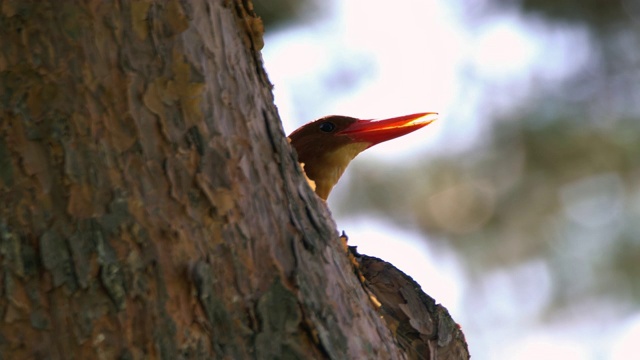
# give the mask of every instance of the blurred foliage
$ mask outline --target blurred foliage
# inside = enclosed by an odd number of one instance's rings
[[[364,199],[369,203],[353,205],[342,204],[343,211],[349,212],[369,207],[402,225],[415,224],[436,241],[445,241],[467,257],[465,261],[471,275],[491,267],[509,267],[537,258],[550,259],[551,272],[558,274],[576,269],[576,261],[606,263],[591,279],[607,289],[615,284],[640,301],[640,231],[640,119],[624,119],[614,126],[606,127],[577,123],[571,119],[554,121],[539,125],[539,114],[527,113],[520,119],[511,119],[507,122],[497,122],[493,141],[485,144],[485,148],[432,160],[416,173],[411,173],[406,169],[396,169],[393,164],[354,164],[358,173],[352,177],[368,181],[350,184],[354,199]],[[564,298],[563,292],[571,289],[572,277],[556,276],[556,295]],[[617,284],[610,283],[613,274],[619,274]],[[571,246],[586,247],[590,249],[575,249]],[[578,244],[566,244],[575,240]],[[578,250],[573,254],[564,253]]]
[[[514,267],[530,261],[542,261],[551,275],[552,304],[560,310],[566,304],[599,296],[638,308],[640,304],[640,163],[640,31],[640,1],[634,0],[522,0],[518,2],[494,0],[489,4],[511,8],[518,3],[523,12],[550,22],[582,27],[590,36],[591,56],[583,71],[555,83],[543,82],[535,84],[528,103],[516,106],[512,112],[487,115],[483,120],[491,123],[487,138],[472,150],[434,157],[413,173],[390,164],[373,164],[360,161],[351,165],[353,178],[368,180],[349,183],[350,198],[365,201],[358,204],[339,203],[340,212],[353,214],[359,211],[379,213],[403,226],[411,224],[423,230],[429,239],[456,248],[465,260],[470,276],[478,276],[479,271]],[[491,99],[509,97],[485,84],[487,108],[491,108]]]
[[[279,27],[285,26],[300,19],[302,16],[306,16],[315,9],[315,4],[314,0],[253,0],[254,10],[262,19],[267,32],[268,32]]]
[[[583,23],[591,29],[598,30],[604,30],[611,26],[616,26],[620,24],[620,20],[639,10],[636,4],[637,0],[521,0],[517,1],[509,0],[493,0],[501,6],[518,6],[525,12],[535,14],[554,21],[574,23]]]

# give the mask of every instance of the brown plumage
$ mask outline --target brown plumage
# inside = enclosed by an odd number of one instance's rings
[[[289,135],[290,140],[298,155],[299,160],[302,164],[307,177],[315,182],[315,190],[318,196],[326,200],[350,161],[361,152],[374,145],[412,132],[434,121],[437,117],[437,113],[419,113],[382,120],[372,121],[343,116],[328,116],[302,126]]]

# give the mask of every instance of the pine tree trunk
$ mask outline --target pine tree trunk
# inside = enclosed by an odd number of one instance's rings
[[[283,133],[259,52],[262,40],[261,23],[252,12],[250,2],[241,0],[181,1],[0,1],[0,359],[210,359],[399,358],[403,356],[352,269],[325,204],[310,190]]]

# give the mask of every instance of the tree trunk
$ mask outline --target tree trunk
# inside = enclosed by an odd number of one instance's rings
[[[262,40],[261,23],[246,0],[177,1],[4,1],[0,1],[0,355],[3,359],[165,359],[194,358],[257,359],[366,358],[395,359],[403,356],[352,269],[325,204],[310,190],[283,133],[259,52]]]

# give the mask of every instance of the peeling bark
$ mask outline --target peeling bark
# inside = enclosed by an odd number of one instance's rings
[[[378,308],[381,315],[406,357],[412,360],[466,360],[470,357],[465,337],[460,327],[451,317],[447,309],[421,290],[420,285],[407,275],[389,263],[377,258],[364,255],[358,253],[356,247],[348,247],[349,252],[356,266],[356,271],[362,278],[363,284]]]

